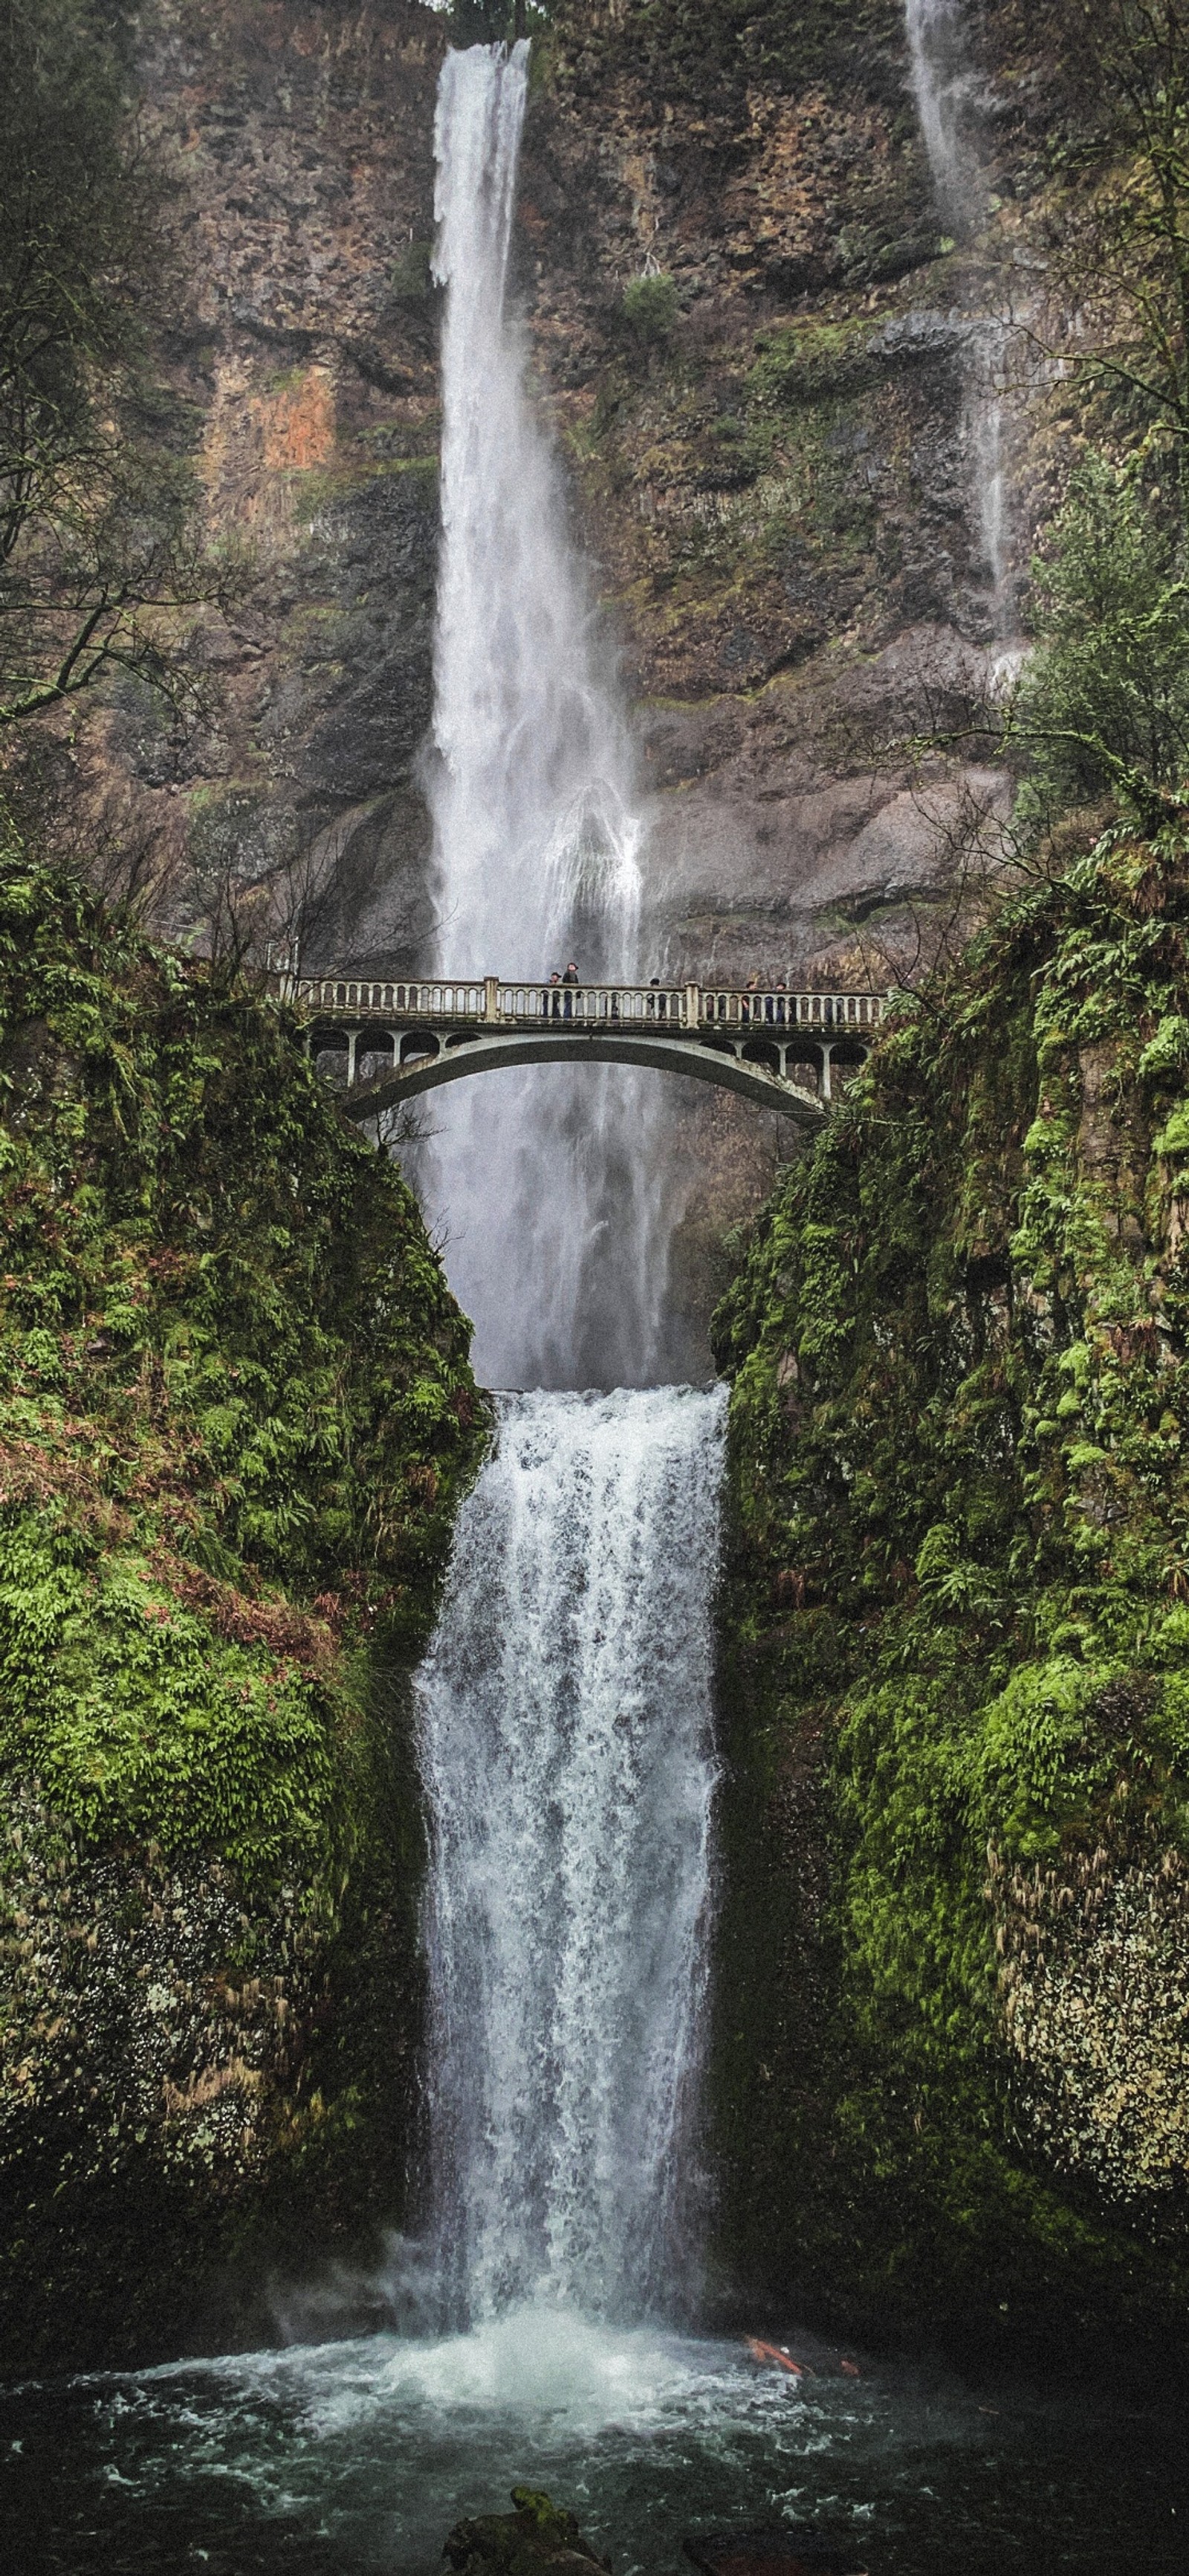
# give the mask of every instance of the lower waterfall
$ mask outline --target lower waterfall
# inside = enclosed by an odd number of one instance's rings
[[[601,1395],[529,1393],[502,1398],[495,1449],[461,1517],[436,1642],[420,1680],[420,1745],[432,1840],[427,1927],[432,1986],[430,2087],[436,2228],[455,2315],[473,2322],[531,2297],[566,2301],[593,2315],[633,2316],[658,2308],[678,2289],[684,2253],[678,2165],[698,2072],[709,1884],[711,1627],[726,1391],[661,1388]]]

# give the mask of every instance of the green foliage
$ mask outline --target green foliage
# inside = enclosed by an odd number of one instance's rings
[[[754,2103],[745,2158],[764,2166],[766,2138],[800,2141],[799,2170],[820,2153],[857,2211],[843,2257],[811,2186],[788,2221],[794,2277],[819,2260],[867,2301],[897,2274],[961,2312],[989,2250],[1020,2296],[1034,2261],[1115,2264],[1100,2212],[1079,2219],[1031,2166],[1016,2134],[987,1871],[1066,1870],[1103,1847],[1125,1862],[1189,1844],[1189,1468],[1189,1274],[1182,1211],[1189,1187],[1189,848],[1175,820],[1155,846],[1116,830],[1064,879],[1011,905],[968,951],[960,991],[895,1019],[812,1155],[782,1176],[716,1320],[716,1356],[731,1379],[730,1669],[738,1706],[734,1776],[752,1775],[761,1819],[785,1780],[816,1764],[820,1813],[813,1850],[831,1854],[832,1889],[749,2046],[784,2072]],[[768,1913],[801,1905],[788,1876],[823,1866],[800,1845],[769,1883]],[[789,2029],[799,1977],[813,1974],[813,2027]]]
[[[306,1869],[350,1794],[353,1739],[370,1653],[411,1653],[424,1641],[456,1498],[474,1463],[484,1424],[466,1362],[467,1333],[396,1170],[345,1126],[280,1016],[120,937],[80,889],[48,877],[15,845],[0,857],[0,1673],[0,1762],[38,1772],[56,1805],[91,1836],[150,1835],[165,1849],[212,1846],[252,1873],[303,1851]]]
[[[1152,495],[1152,457],[1142,455],[1120,468],[1092,453],[1075,472],[1051,533],[1051,552],[1034,565],[1032,617],[1037,640],[1014,711],[1013,724],[1030,753],[1030,779],[1022,816],[1096,801],[1111,790],[1175,786],[1183,779],[1189,759],[1189,585],[1183,575],[1178,531]]]
[[[630,336],[642,347],[663,344],[670,337],[678,316],[678,302],[675,282],[668,273],[659,272],[652,275],[642,274],[631,279],[624,288],[621,303],[624,322]]]
[[[402,245],[388,272],[390,285],[395,296],[415,302],[425,300],[432,292],[432,242],[411,240]]]

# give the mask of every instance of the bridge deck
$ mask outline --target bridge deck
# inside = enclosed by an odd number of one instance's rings
[[[831,1096],[831,1064],[836,1057],[862,1060],[886,1008],[885,996],[869,993],[748,986],[507,983],[498,977],[401,979],[343,975],[307,976],[276,972],[267,981],[273,996],[296,1007],[306,1022],[311,1047],[321,1040],[347,1051],[347,1114],[360,1120],[377,1116],[403,1099],[474,1073],[524,1064],[581,1060],[641,1064],[720,1085],[810,1125],[818,1125]],[[364,1065],[387,1050],[390,1062],[379,1077],[360,1079]]]

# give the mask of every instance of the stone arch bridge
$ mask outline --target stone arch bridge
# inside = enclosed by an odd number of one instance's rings
[[[309,1052],[345,1056],[345,1111],[364,1122],[421,1093],[484,1071],[529,1064],[570,1062],[634,1064],[713,1083],[811,1128],[822,1125],[840,1072],[863,1061],[887,1004],[884,996],[870,993],[685,985],[553,985],[503,981],[497,977],[412,980],[273,972],[267,989],[301,1013]]]

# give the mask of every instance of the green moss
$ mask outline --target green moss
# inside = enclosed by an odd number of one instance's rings
[[[0,1761],[11,1811],[32,1818],[0,1850],[0,1945],[9,1973],[0,2019],[0,2167],[18,2224],[0,2260],[0,2301],[9,2349],[35,2360],[52,2319],[71,2314],[79,2359],[178,2348],[230,2264],[251,2280],[398,2217],[417,2119],[412,2069],[421,2009],[417,1911],[422,1839],[406,1677],[429,1632],[456,1504],[480,1457],[487,1417],[467,1364],[468,1335],[399,1173],[342,1118],[284,1013],[122,935],[79,886],[48,874],[11,844],[0,855]]]
[[[1189,1581],[1189,1285],[1178,1215],[1189,996],[1189,852],[1175,822],[1158,849],[1113,834],[1063,882],[1008,906],[926,1008],[905,1007],[812,1156],[782,1176],[717,1319],[717,1355],[730,1376],[733,1540],[725,1650],[743,1890],[788,1927],[788,1984],[766,1972],[748,2043],[777,2074],[758,2099],[731,2035],[749,1954],[728,1923],[716,2114],[733,2177],[724,2243],[745,2276],[763,2263],[764,2232],[775,2228],[784,2272],[855,2315],[906,2320],[915,2299],[949,2332],[995,2338],[1000,2310],[1039,2341],[1093,2315],[1131,2336],[1184,2331],[1189,2271],[1177,2198],[1115,2200],[1032,2145],[1004,2015],[1003,1889],[1076,1883],[1082,1860],[1106,1850],[1120,1872],[1189,1849],[1189,1618],[1178,1605]],[[798,2140],[798,2174],[822,2159],[855,2227],[844,2247],[816,2179],[774,2216],[778,2135]],[[1170,2248],[1163,2275],[1147,2248],[1154,2229]],[[802,2027],[806,1962],[814,2028]],[[804,1782],[790,1824],[788,1780]]]
[[[783,325],[756,336],[756,358],[747,378],[748,400],[762,412],[785,411],[862,392],[879,382],[881,366],[872,346],[880,325],[849,320],[833,322],[807,321]]]

